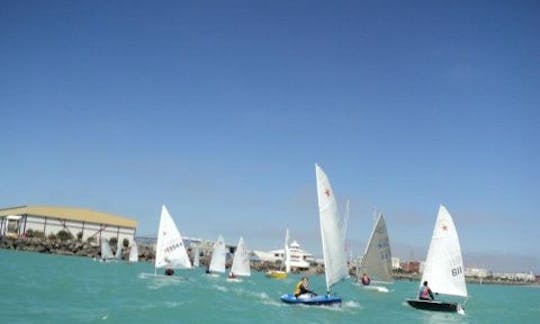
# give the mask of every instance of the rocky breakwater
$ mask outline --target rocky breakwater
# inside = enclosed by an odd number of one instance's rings
[[[99,246],[94,243],[77,241],[75,240],[69,241],[53,240],[37,238],[27,238],[21,237],[17,238],[3,237],[0,240],[0,248],[43,253],[67,255],[73,255],[91,257],[99,257]]]
[[[0,248],[6,249],[44,253],[48,254],[69,255],[96,258],[100,258],[100,247],[98,243],[91,241],[65,240],[42,238],[34,238],[22,237],[14,238],[5,236],[0,238]],[[144,245],[139,247],[139,261],[154,261],[155,253],[153,247]],[[129,253],[129,248],[123,248],[122,259],[127,260]]]

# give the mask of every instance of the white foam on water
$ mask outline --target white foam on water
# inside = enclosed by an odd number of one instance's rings
[[[355,301],[351,300],[349,301],[348,301],[344,303],[343,304],[344,307],[351,308],[361,308],[361,307],[360,303],[359,303]]]
[[[168,308],[175,308],[179,306],[184,305],[184,302],[181,302],[177,301],[175,302],[165,302],[165,306]]]
[[[228,292],[229,290],[228,288],[223,286],[217,285],[213,285],[214,288],[220,291],[224,292]]]

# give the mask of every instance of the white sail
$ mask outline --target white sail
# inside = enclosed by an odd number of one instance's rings
[[[193,266],[195,267],[199,267],[200,265],[200,250],[198,246],[194,248],[194,257]]]
[[[101,258],[102,260],[106,260],[113,259],[114,257],[110,246],[108,241],[104,238],[102,238],[101,241]]]
[[[351,201],[347,200],[346,205],[346,211],[343,219],[342,234],[344,238],[346,237],[348,226],[348,222],[350,214],[350,202]]]
[[[337,204],[332,188],[326,175],[320,167],[316,164],[316,175],[321,234],[327,291],[336,283],[348,277],[345,248],[344,224],[339,222]]]
[[[461,251],[457,232],[452,217],[445,207],[441,205],[439,210],[426,260],[425,267],[422,277],[421,282],[428,281],[428,285],[434,293],[467,297],[467,291],[464,274],[464,269]]]
[[[231,273],[237,276],[251,276],[250,266],[250,262],[249,253],[245,245],[243,238],[241,237],[239,241],[235,252],[231,269]]]
[[[209,269],[210,272],[215,272],[224,273],[225,271],[226,252],[224,239],[220,234],[214,244],[214,248],[211,259]]]
[[[382,214],[380,214],[372,230],[368,244],[367,244],[361,266],[361,272],[367,273],[370,278],[379,281],[389,282],[393,281],[392,276],[391,252],[388,234],[384,218]]]
[[[172,268],[191,268],[191,263],[189,259],[180,233],[174,221],[170,215],[166,207],[163,204],[162,208],[158,234],[156,248],[155,268],[169,267]]]
[[[122,246],[120,242],[120,240],[118,240],[117,243],[117,247],[115,255],[115,259],[117,260],[121,260],[122,258]]]
[[[128,262],[138,262],[138,247],[135,241],[133,241],[130,251],[128,260],[130,261]]]
[[[289,245],[289,230],[287,227],[286,232],[285,238],[284,253],[284,258],[285,272],[289,273],[291,270],[291,255]]]

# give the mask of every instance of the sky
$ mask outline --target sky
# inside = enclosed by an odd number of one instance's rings
[[[425,259],[439,204],[444,204],[455,218],[466,266],[485,267],[500,271],[540,271],[539,235],[540,219],[535,205],[540,196],[540,3],[536,1],[406,1],[85,1],[2,1],[0,15],[0,206],[46,205],[88,208],[138,220],[137,235],[156,236],[161,205],[165,203],[183,235],[213,239],[221,233],[230,245],[243,236],[249,249],[280,249],[286,226],[301,246],[316,255],[321,255],[314,163],[319,163],[330,179],[342,213],[347,199],[352,203],[347,240],[354,256],[362,254],[373,224],[374,208],[385,214],[394,256],[404,259]]]

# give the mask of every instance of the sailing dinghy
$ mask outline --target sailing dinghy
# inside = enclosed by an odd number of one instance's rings
[[[131,264],[132,263],[138,262],[138,247],[135,241],[133,241],[130,251],[128,260]]]
[[[382,214],[379,214],[372,231],[360,266],[357,270],[358,283],[363,289],[372,290],[380,292],[389,292],[388,288],[381,284],[389,284],[393,283],[392,273],[391,252],[388,234],[384,218]],[[360,273],[366,273],[371,280],[367,285],[360,282]]]
[[[122,246],[119,239],[118,241],[117,239],[117,246],[115,254],[115,258],[117,261],[121,261],[122,259]]]
[[[320,305],[341,305],[342,300],[341,297],[332,294],[330,290],[334,285],[348,277],[345,248],[345,233],[346,227],[343,221],[340,222],[338,215],[337,203],[331,186],[327,176],[317,164],[316,167],[317,190],[323,258],[324,260],[326,285],[327,291],[325,295],[318,296],[304,297],[301,294],[298,298],[291,294],[286,294],[281,296],[281,300],[286,303],[293,304]]]
[[[283,279],[287,278],[287,276],[291,269],[290,264],[291,261],[289,243],[289,231],[287,227],[286,231],[285,240],[284,251],[282,267],[284,266],[286,268],[281,268],[281,270],[272,270],[268,271],[265,275],[267,278],[278,279]]]
[[[251,276],[249,251],[247,250],[246,246],[242,237],[240,237],[233,259],[232,265],[227,281],[242,281],[237,277],[247,277]]]
[[[194,254],[193,267],[200,267],[200,248],[197,246],[196,246],[193,251]]]
[[[209,266],[206,272],[212,276],[217,277],[221,273],[225,273],[226,252],[224,239],[220,234],[214,244],[214,248]]]
[[[433,292],[442,295],[446,295],[464,297],[468,297],[464,274],[464,268],[460,245],[455,225],[451,216],[447,209],[441,204],[439,210],[426,260],[425,267],[421,280],[421,284],[426,281]],[[419,309],[446,312],[457,312],[464,315],[463,307],[461,304],[441,301],[413,299],[408,299],[407,303],[413,307]]]
[[[105,238],[101,238],[100,246],[100,250],[101,254],[100,262],[109,262],[114,260],[114,256],[111,248],[109,243]]]
[[[192,266],[185,248],[182,237],[174,221],[170,215],[166,207],[163,204],[162,208],[156,245],[155,266],[154,274],[149,274],[143,273],[142,276],[145,277],[151,276],[158,277],[165,277],[170,278],[170,275],[157,275],[157,268],[178,269],[190,269]]]

